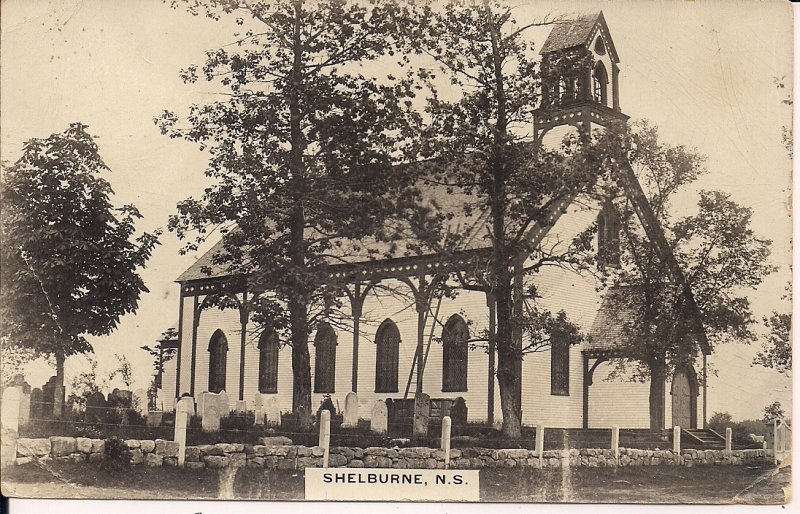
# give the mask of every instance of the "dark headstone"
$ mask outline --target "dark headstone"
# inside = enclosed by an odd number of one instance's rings
[[[413,431],[414,435],[422,435],[427,436],[428,432],[429,419],[430,415],[430,396],[424,393],[420,393],[415,396],[414,405],[414,414]]]
[[[44,411],[42,401],[43,403],[43,395],[42,390],[38,388],[34,388],[31,392],[31,417],[33,418],[42,419]]]
[[[65,387],[56,385],[57,376],[51,376],[47,383],[42,387],[43,397],[43,401],[42,399],[44,417],[61,416],[61,408],[63,407],[65,398]]]
[[[31,387],[25,380],[23,374],[16,374],[9,385],[13,387],[22,387],[22,394],[31,394]]]
[[[132,406],[133,395],[131,391],[127,390],[122,390],[115,388],[108,396],[108,404],[110,407],[127,408],[131,408]]]
[[[468,411],[464,398],[458,397],[454,402],[450,409],[450,415],[452,422],[453,426],[461,426],[466,425],[467,421]]]
[[[99,392],[94,392],[87,398],[86,407],[86,411],[85,418],[86,422],[102,422],[106,417],[107,411],[108,409],[106,400],[103,394]]]

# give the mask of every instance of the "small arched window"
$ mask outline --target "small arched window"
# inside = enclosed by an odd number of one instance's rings
[[[567,79],[563,77],[559,79],[559,98],[561,102],[565,102],[572,99],[572,93],[569,82]]]
[[[596,40],[594,49],[597,54],[602,56],[606,54],[606,48],[604,43],[603,38],[598,36]]]
[[[278,371],[279,341],[276,331],[263,332],[258,342],[259,359],[258,389],[260,393],[277,393]]]
[[[608,75],[602,62],[598,62],[594,69],[593,76],[593,84],[594,100],[603,105],[607,105],[607,95]]]
[[[226,388],[226,371],[228,344],[226,336],[220,329],[215,331],[210,340],[208,348],[209,354],[209,372],[208,391],[218,393]]]
[[[598,233],[598,263],[602,266],[618,266],[620,263],[620,222],[616,210],[609,201],[603,207],[598,217],[597,223]]]
[[[376,335],[376,369],[375,392],[380,393],[391,393],[398,392],[398,372],[399,354],[400,334],[396,324],[390,319],[386,319],[380,326]]]
[[[552,335],[551,344],[551,395],[569,395],[569,342],[563,337],[556,333]]]
[[[462,317],[456,314],[449,318],[444,328],[442,336],[443,346],[443,379],[442,392],[467,392],[467,376],[469,331],[466,323]]]
[[[337,337],[330,324],[322,322],[318,324],[314,341],[315,351],[315,366],[314,389],[314,393],[335,393],[335,374]]]

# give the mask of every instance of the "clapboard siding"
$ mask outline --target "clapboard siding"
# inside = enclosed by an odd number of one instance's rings
[[[163,364],[162,387],[157,396],[157,408],[166,411],[174,410],[176,396],[175,391],[177,371],[177,359],[174,357]]]
[[[181,349],[180,354],[180,391],[177,392],[176,397],[184,393],[190,393],[191,371],[191,363],[192,343],[193,323],[194,297],[185,297],[183,303],[183,309],[180,345]]]
[[[649,428],[649,382],[640,382],[630,381],[627,375],[610,380],[609,376],[616,368],[618,364],[614,361],[601,363],[594,371],[593,382],[589,389],[589,428],[607,428],[616,424],[623,428]]]

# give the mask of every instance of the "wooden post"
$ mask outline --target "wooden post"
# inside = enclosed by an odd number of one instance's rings
[[[535,439],[536,451],[538,455],[540,466],[540,468],[543,462],[544,441],[544,437],[545,429],[543,424],[537,424],[536,428]]]
[[[612,425],[612,431],[611,450],[618,465],[619,463],[619,425]]]
[[[777,418],[773,420],[773,452],[774,464],[777,465],[778,463],[778,422]]]
[[[188,405],[189,402],[194,402],[194,399],[190,397],[184,397],[179,400],[176,408],[176,412],[174,434],[174,441],[178,442],[179,446],[178,455],[178,467],[184,467],[186,448],[186,434],[187,430],[189,406]]]
[[[725,451],[726,455],[730,456],[732,451],[732,430],[730,427],[726,428],[725,445]]]
[[[5,468],[15,464],[17,451],[17,446],[21,389],[18,387],[7,387],[3,393],[2,398],[2,408],[0,412],[0,453],[0,467]]]
[[[589,388],[590,384],[589,365],[589,356],[585,353],[582,354],[583,360],[583,403],[582,401],[583,414],[582,418],[583,429],[589,429]]]
[[[681,450],[681,430],[680,426],[675,425],[673,429],[673,452],[680,454]]]
[[[444,451],[445,469],[449,469],[450,453],[450,448],[451,430],[452,422],[450,416],[445,416],[442,420],[441,448]]]
[[[330,433],[331,412],[327,410],[322,410],[320,414],[320,423],[319,446],[323,448],[323,468],[328,468],[329,461]]]
[[[245,373],[246,337],[249,314],[249,310],[247,307],[248,296],[246,290],[243,294],[242,302],[240,305],[240,323],[241,327],[240,342],[240,355],[239,378],[239,401],[244,401]]]

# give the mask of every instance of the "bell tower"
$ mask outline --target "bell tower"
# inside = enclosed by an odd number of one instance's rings
[[[602,12],[587,15],[582,15],[572,20],[557,24],[550,33],[540,52],[542,56],[541,73],[542,88],[540,105],[534,112],[534,133],[537,146],[541,145],[546,135],[556,128],[548,139],[556,138],[558,143],[571,127],[590,131],[599,127],[607,127],[626,122],[629,117],[621,112],[619,97],[619,59]]]

